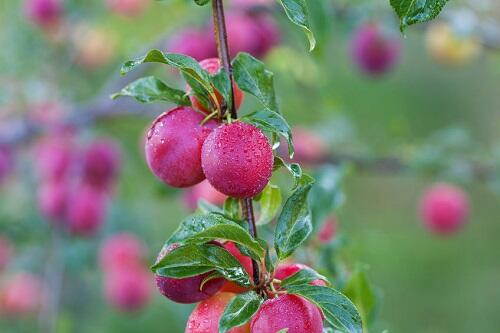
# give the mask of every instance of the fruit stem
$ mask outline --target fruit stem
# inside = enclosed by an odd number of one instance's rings
[[[229,49],[223,4],[223,0],[212,0],[212,7],[214,26],[215,39],[216,39],[219,58],[223,67],[227,73],[230,81],[233,82],[233,78],[230,54]],[[231,104],[229,110],[230,114],[233,119],[237,119],[237,113],[236,109],[234,95],[233,86],[232,83],[230,88]],[[220,119],[222,115],[218,118]]]
[[[257,230],[256,225],[253,208],[253,202],[252,198],[246,198],[242,200],[244,213],[245,217],[249,224],[249,231],[253,238],[257,238]],[[253,277],[254,282],[255,286],[260,286],[260,277],[259,266],[256,261],[252,259]]]

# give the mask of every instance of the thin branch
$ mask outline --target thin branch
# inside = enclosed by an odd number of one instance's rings
[[[253,207],[253,202],[252,198],[247,198],[242,200],[245,219],[248,221],[250,234],[255,238],[257,238],[257,231],[256,224]],[[253,279],[256,286],[258,286],[260,282],[260,276],[258,264],[255,260],[252,260],[253,275]]]
[[[228,75],[230,82],[233,83],[233,76],[232,69],[227,32],[224,13],[223,0],[212,0],[212,7],[214,26],[215,40],[216,38],[218,52],[221,63]],[[237,112],[235,104],[234,96],[234,92],[231,85],[230,93],[231,97],[230,113],[232,118],[235,119],[237,118]]]

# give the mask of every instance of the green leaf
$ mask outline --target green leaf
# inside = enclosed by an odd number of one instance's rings
[[[365,267],[359,266],[350,278],[343,290],[344,294],[352,300],[359,310],[364,323],[366,324],[370,322],[375,318],[374,314],[377,309],[377,295],[367,276]]]
[[[134,98],[141,103],[150,103],[158,101],[165,101],[172,102],[178,105],[188,106],[192,105],[187,95],[184,91],[170,87],[160,80],[152,76],[141,78],[129,84],[119,92],[112,95],[111,98],[114,99],[124,96],[129,96]]]
[[[279,114],[268,109],[265,109],[260,111],[254,112],[245,116],[241,118],[244,121],[252,124],[265,131],[278,134],[282,136],[287,140],[288,146],[288,152],[290,156],[293,157],[294,151],[292,133],[291,129],[286,120]]]
[[[210,2],[210,0],[194,0],[195,3],[200,6],[203,6]]]
[[[264,63],[249,54],[241,52],[237,55],[232,62],[234,79],[240,89],[256,97],[262,104],[266,108],[274,112],[279,113],[279,109],[276,99],[274,87],[274,74],[264,68]]]
[[[250,291],[238,295],[232,299],[225,309],[219,322],[219,333],[226,333],[232,328],[243,325],[249,321],[258,310],[263,302],[265,300],[254,291]]]
[[[295,285],[301,285],[308,284],[313,281],[318,280],[322,280],[328,283],[328,279],[320,274],[314,270],[310,268],[303,268],[294,274],[288,277],[281,282],[281,287],[286,288]]]
[[[304,31],[309,41],[311,51],[315,48],[316,42],[315,38],[310,26],[309,17],[309,11],[305,0],[279,0],[284,9],[286,14],[291,22],[301,27]]]
[[[269,183],[259,195],[256,199],[260,205],[260,214],[258,220],[256,221],[257,225],[263,225],[268,223],[272,221],[278,212],[282,202],[281,189],[277,186]]]
[[[336,329],[345,333],[362,333],[362,322],[361,317],[355,305],[343,294],[331,288],[322,286],[314,286],[307,284],[303,285],[295,285],[287,288],[288,293],[298,295],[303,297],[315,304],[322,310],[326,321]]]
[[[193,91],[196,96],[203,105],[208,108],[211,104],[210,100],[216,100],[214,91],[210,81],[210,76],[199,64],[195,59],[185,55],[172,53],[165,53],[159,50],[151,50],[145,55],[134,60],[127,61],[122,65],[121,74],[124,75],[140,65],[146,63],[161,63],[170,65],[180,70],[182,75]]]
[[[216,74],[212,75],[210,75],[210,79],[213,86],[221,95],[226,102],[227,106],[230,107],[231,103],[231,82],[226,72],[226,71],[221,68]]]
[[[295,163],[290,164],[290,165],[285,162],[284,162],[282,158],[278,156],[274,157],[273,171],[274,171],[278,170],[283,167],[287,169],[292,175],[293,176],[295,181],[295,185],[294,186],[296,187],[298,183],[302,176],[302,170],[299,164]]]
[[[312,214],[312,221],[314,226],[320,225],[325,219],[329,215],[344,203],[345,197],[342,187],[342,182],[347,173],[348,168],[344,166],[323,166],[313,174],[316,182],[309,196],[309,200]]]
[[[161,260],[152,267],[153,272],[158,275],[173,278],[186,278],[213,271],[220,273],[223,277],[245,287],[251,286],[250,277],[237,259],[229,252],[220,246],[212,244],[205,244],[201,245],[187,245],[176,248],[163,257]]]
[[[209,242],[213,240],[220,239],[232,241],[245,247],[249,250],[255,260],[259,260],[264,257],[264,248],[243,228],[237,223],[227,218],[220,214],[213,213],[202,215],[194,215],[189,217],[183,221],[177,230],[167,241],[165,245],[178,244],[201,244]]]
[[[402,31],[411,25],[428,21],[434,19],[441,11],[448,1],[449,0],[390,0],[390,3],[396,12],[400,20],[400,29]]]
[[[274,237],[275,246],[278,257],[281,260],[288,257],[302,244],[312,231],[311,216],[308,201],[308,195],[311,188],[314,183],[314,179],[307,174],[303,174],[295,190],[287,200],[278,219]]]
[[[289,330],[289,328],[285,328],[283,329],[282,329],[275,333],[287,333]]]

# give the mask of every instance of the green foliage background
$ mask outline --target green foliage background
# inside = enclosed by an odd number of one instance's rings
[[[425,51],[421,28],[407,28],[402,61],[394,72],[378,80],[363,77],[349,61],[348,41],[357,20],[329,18],[332,26],[318,35],[318,49],[308,55],[306,41],[299,29],[293,29],[282,14],[277,16],[286,38],[283,46],[268,57],[265,64],[274,72],[281,109],[292,125],[309,125],[334,143],[332,151],[353,151],[383,154],[395,152],[409,153],[437,131],[451,127],[463,128],[472,138],[464,140],[480,155],[488,147],[500,147],[500,56],[492,52],[486,53],[472,63],[461,67],[445,67],[434,62]],[[499,250],[500,221],[499,194],[482,185],[466,185],[472,200],[472,221],[461,234],[445,239],[432,236],[422,228],[416,213],[416,204],[423,188],[437,179],[431,175],[402,174],[381,176],[367,172],[350,174],[345,183],[347,201],[338,213],[342,231],[350,239],[344,257],[370,264],[369,276],[383,290],[384,298],[379,331],[430,333],[494,332],[500,328]],[[101,294],[102,274],[97,270],[95,258],[99,240],[116,231],[128,230],[138,234],[148,245],[150,262],[185,214],[178,191],[165,188],[154,179],[143,161],[140,143],[145,128],[151,119],[147,117],[124,117],[114,120],[100,121],[87,132],[115,136],[122,144],[125,162],[116,200],[105,228],[96,241],[70,240],[66,256],[69,274],[64,287],[64,302],[58,332],[182,332],[191,306],[175,305],[155,294],[154,301],[144,311],[131,315],[118,314],[106,304]],[[52,50],[35,29],[23,20],[19,1],[1,1],[0,6],[0,75],[21,86],[17,99],[21,104],[40,95],[39,85],[49,76],[60,98],[77,103],[87,100],[96,94],[110,76],[118,76],[120,62],[141,53],[160,36],[185,26],[199,24],[208,18],[208,9],[178,1],[151,4],[147,13],[133,21],[108,14],[101,1],[65,1],[72,14],[71,20],[99,26],[113,33],[120,43],[113,63],[95,72],[88,72],[69,62],[64,49]],[[9,234],[21,256],[13,265],[12,270],[25,268],[41,272],[42,250],[48,242],[48,228],[38,215],[32,189],[35,181],[26,148],[14,179],[0,191],[0,232]],[[0,320],[0,332],[36,331],[36,321],[18,321]],[[389,4],[378,1],[372,16],[382,19],[392,18]],[[13,102],[6,85],[0,89],[0,104]],[[175,77],[163,68],[158,68],[159,76],[175,82]],[[252,102],[248,101],[244,108],[252,111]],[[320,21],[316,15],[313,24],[320,28]]]

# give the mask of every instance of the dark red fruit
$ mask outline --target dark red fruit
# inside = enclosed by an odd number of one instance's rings
[[[196,184],[202,181],[205,177],[201,165],[201,152],[202,146],[206,138],[217,125],[215,121],[211,120],[203,125],[199,125],[205,116],[188,107],[178,107],[168,112],[162,114],[154,121],[147,135],[147,140],[145,146],[145,153],[147,162],[152,172],[165,183],[174,187],[188,187]]]
[[[284,263],[279,265],[276,269],[275,274],[275,278],[280,280],[284,280],[286,278],[291,276],[299,271],[303,269],[311,269],[307,266],[302,264],[296,263]],[[310,283],[311,285],[322,286],[326,286],[326,285],[325,281],[318,279],[319,280],[315,280]]]
[[[250,330],[251,333],[274,333],[287,328],[287,333],[323,333],[323,322],[320,311],[317,307],[301,297],[293,295],[286,294],[275,298],[269,299],[265,301],[251,321]]]
[[[221,67],[220,60],[217,58],[210,58],[204,60],[200,62],[200,66],[210,74],[214,74],[218,72]],[[237,86],[234,82],[233,85],[233,89],[235,104],[237,110],[241,105],[243,101],[244,94]],[[191,95],[190,97],[193,107],[209,115],[212,111],[205,108],[198,100],[195,96]],[[222,95],[215,89],[215,94],[217,97],[218,104],[221,105],[223,101]],[[188,86],[188,93],[191,89]]]
[[[245,270],[252,279],[253,276],[253,266],[251,258],[243,255],[239,250],[237,246],[232,242],[228,242],[224,244],[224,248],[230,252],[241,264]],[[248,289],[238,285],[231,281],[226,281],[222,288],[221,287],[221,292],[242,293],[248,290]]]
[[[386,36],[378,25],[371,23],[363,25],[356,31],[351,43],[351,55],[354,61],[359,67],[361,71],[371,75],[377,75],[385,73],[393,67],[399,59],[401,46],[401,43],[399,39]]]
[[[119,171],[120,165],[120,151],[116,144],[109,140],[102,139],[91,143],[84,153],[83,162],[83,177],[85,182],[94,186],[102,188],[108,188],[113,182]]]
[[[236,295],[231,293],[221,292],[198,304],[190,315],[186,326],[185,333],[219,333],[219,322],[226,306]],[[228,333],[250,333],[248,322],[247,324],[229,330]]]
[[[233,123],[221,125],[210,134],[203,145],[202,154],[202,162],[203,170],[208,180],[218,191],[232,197],[241,198],[250,198],[261,192],[270,180],[273,166],[273,152],[268,140],[258,128],[249,124],[238,121]]]
[[[218,292],[226,280],[222,278],[213,279],[208,281],[201,287],[203,280],[214,272],[208,272],[203,274],[191,277],[178,279],[156,275],[155,280],[160,293],[174,302],[187,304],[191,303],[195,303],[206,299]],[[158,262],[166,255],[179,246],[176,244],[163,248],[158,256],[157,261]]]
[[[24,5],[25,15],[35,23],[35,24],[45,28],[53,26],[59,23],[62,15],[63,10],[63,6],[61,0],[26,0]]]

